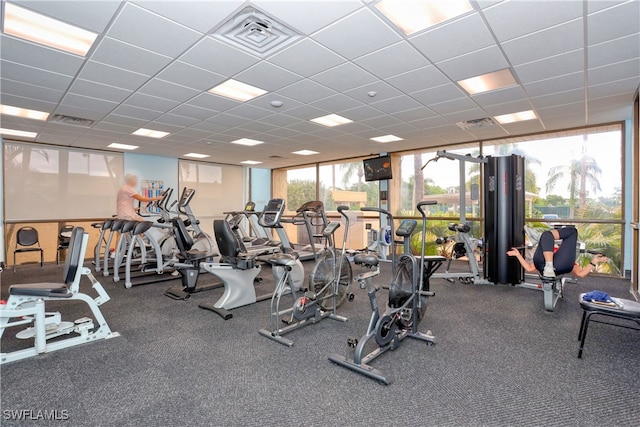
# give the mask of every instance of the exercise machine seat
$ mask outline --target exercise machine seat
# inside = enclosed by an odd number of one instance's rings
[[[296,264],[296,260],[293,256],[285,254],[277,254],[270,257],[268,261],[273,265],[282,266],[292,266]]]
[[[126,220],[116,219],[111,224],[111,230],[114,231],[120,231]]]
[[[35,296],[62,298],[68,298],[72,296],[72,294],[69,290],[66,285],[54,283],[36,283],[34,284],[24,284],[12,285],[9,290],[10,295]]]
[[[369,254],[356,254],[354,258],[354,260],[355,264],[359,265],[363,265],[373,267],[378,266],[379,262],[379,260],[377,256]]]
[[[192,237],[186,227],[185,221],[178,217],[171,219],[174,229],[174,233],[178,247],[182,256],[190,262],[201,260],[207,258],[208,254],[206,251],[200,251],[192,249],[194,242]]]
[[[121,228],[121,232],[123,233],[127,233],[132,231],[138,223],[139,221],[132,220],[124,223]]]
[[[132,233],[136,235],[141,234],[142,234],[147,231],[152,227],[153,223],[149,221],[142,221],[138,222],[136,223],[132,230]]]

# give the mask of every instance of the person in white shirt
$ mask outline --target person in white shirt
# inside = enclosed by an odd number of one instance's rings
[[[133,174],[126,174],[124,179],[125,183],[119,190],[117,194],[117,218],[125,220],[134,220],[141,221],[144,219],[139,216],[134,205],[136,200],[145,203],[161,200],[161,196],[149,198],[138,194],[136,188],[138,183],[137,176]]]

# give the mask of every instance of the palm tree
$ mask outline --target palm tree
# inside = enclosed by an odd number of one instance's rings
[[[361,163],[357,162],[353,162],[351,163],[345,163],[340,165],[340,169],[343,173],[342,182],[345,189],[348,185],[348,183],[352,177],[354,173],[358,176],[357,187],[357,191],[361,191],[362,183],[362,179],[364,175],[364,171]]]
[[[575,214],[576,198],[579,198],[579,207],[584,208],[586,204],[587,185],[595,192],[600,191],[600,185],[599,178],[601,170],[594,158],[584,155],[579,159],[574,159],[567,165],[560,165],[552,167],[549,171],[546,186],[547,194],[557,185],[557,183],[562,179],[568,176],[569,180],[568,191],[569,189],[569,197],[570,217],[573,218]]]

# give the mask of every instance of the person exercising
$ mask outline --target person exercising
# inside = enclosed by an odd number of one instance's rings
[[[139,195],[136,189],[138,182],[137,176],[133,174],[126,174],[124,179],[125,183],[119,190],[117,194],[117,218],[125,220],[132,220],[141,221],[144,219],[139,216],[134,206],[136,200],[145,203],[162,200],[162,196],[159,196],[150,198]]]
[[[596,269],[598,263],[608,262],[608,258],[600,254],[596,254],[588,265],[584,267],[580,267],[575,261],[575,254],[578,236],[578,232],[576,228],[572,227],[564,227],[559,229],[549,230],[542,233],[536,250],[533,257],[532,263],[528,263],[517,248],[513,248],[506,253],[510,256],[516,257],[526,272],[530,273],[539,272],[544,278],[554,278],[558,275],[566,274],[571,272],[575,277],[585,277]],[[562,245],[558,248],[555,244],[555,240],[562,240]]]

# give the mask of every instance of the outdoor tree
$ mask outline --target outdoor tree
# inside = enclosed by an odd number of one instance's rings
[[[579,159],[572,160],[568,165],[560,165],[552,167],[549,171],[546,187],[547,192],[552,191],[561,180],[565,178],[569,178],[569,183],[567,188],[569,192],[569,198],[570,215],[571,219],[575,216],[576,200],[579,200],[579,207],[584,209],[586,202],[587,186],[594,192],[600,191],[600,184],[599,179],[601,170],[595,159],[584,155]]]

